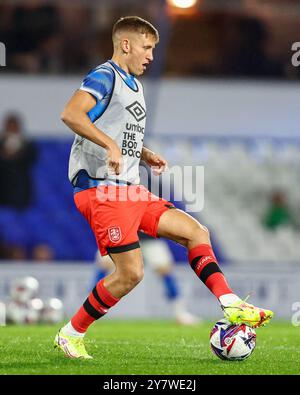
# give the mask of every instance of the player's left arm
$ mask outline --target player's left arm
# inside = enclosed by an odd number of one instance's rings
[[[141,155],[141,160],[142,160],[150,167],[154,170],[154,174],[158,175],[165,171],[168,165],[166,160],[161,156],[155,153],[149,149],[145,147],[143,147]]]

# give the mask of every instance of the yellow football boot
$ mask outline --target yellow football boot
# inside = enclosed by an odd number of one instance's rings
[[[89,355],[86,350],[84,344],[83,338],[81,337],[70,336],[64,335],[60,329],[56,335],[55,337],[54,344],[54,348],[57,348],[62,351],[67,357],[72,358],[88,359],[92,359],[92,356]]]
[[[261,326],[265,326],[273,318],[274,314],[271,310],[267,310],[262,308],[256,307],[241,300],[233,303],[228,306],[222,306],[225,318],[233,324],[244,324],[249,326],[253,328],[257,328]]]

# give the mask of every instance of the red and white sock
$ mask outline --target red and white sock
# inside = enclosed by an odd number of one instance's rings
[[[113,306],[120,300],[114,297],[104,286],[104,278],[97,283],[97,284],[81,307],[66,326],[62,328],[64,334],[72,336],[83,336],[87,330],[90,325],[96,320],[104,316],[112,306]]]
[[[209,244],[201,244],[189,250],[188,256],[190,264],[192,268],[196,274],[200,279],[219,300],[222,305],[228,305],[240,299],[233,292],[226,281],[225,277],[218,264],[212,248]]]

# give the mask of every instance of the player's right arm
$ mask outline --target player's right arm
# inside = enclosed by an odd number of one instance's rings
[[[61,115],[62,120],[69,128],[82,137],[87,139],[102,147],[107,150],[108,158],[108,165],[117,175],[121,172],[122,160],[122,154],[116,142],[93,124],[88,115],[88,112],[96,105],[96,100],[92,95],[85,91],[81,90],[77,90],[66,105]]]

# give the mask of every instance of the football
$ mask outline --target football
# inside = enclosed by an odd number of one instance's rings
[[[232,324],[225,319],[220,319],[214,326],[210,334],[210,341],[211,349],[216,356],[223,360],[238,361],[245,360],[251,355],[255,348],[256,344],[256,334],[254,329],[244,324]]]

